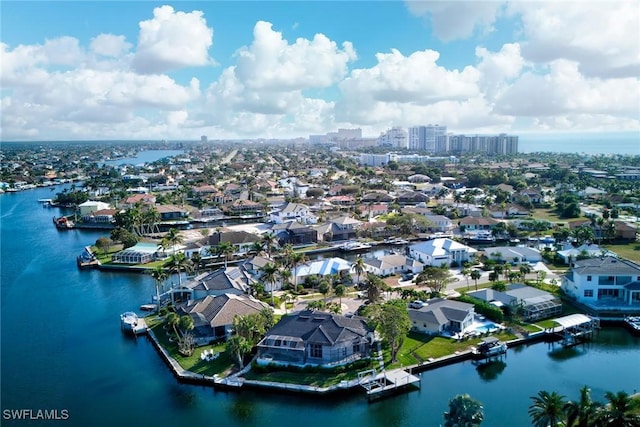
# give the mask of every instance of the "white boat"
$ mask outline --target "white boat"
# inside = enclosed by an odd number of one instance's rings
[[[507,349],[507,345],[494,337],[487,337],[477,345],[477,347],[472,348],[472,353],[479,357],[489,357],[501,354],[506,353]]]
[[[354,251],[359,250],[368,249],[372,247],[371,245],[365,243],[355,242],[348,242],[341,245],[341,249],[347,251]]]
[[[625,323],[630,331],[635,335],[640,335],[640,316],[629,316],[624,319]]]
[[[125,312],[120,315],[121,323],[121,328],[124,332],[129,333],[135,335],[146,333],[147,327],[145,320],[138,317],[136,313],[132,312]]]

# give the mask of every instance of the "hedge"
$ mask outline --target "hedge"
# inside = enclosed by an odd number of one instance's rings
[[[482,300],[467,295],[463,295],[459,297],[458,296],[457,300],[468,303],[473,304],[475,307],[476,312],[496,322],[501,323],[504,321],[504,314],[501,309],[492,304]]]

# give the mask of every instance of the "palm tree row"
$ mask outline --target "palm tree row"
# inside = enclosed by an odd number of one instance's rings
[[[540,391],[537,396],[531,397],[532,403],[529,408],[529,414],[534,426],[539,427],[555,426],[578,427],[640,427],[640,416],[634,413],[634,402],[626,392],[621,391],[616,393],[610,392],[605,393],[606,403],[592,401],[589,388],[585,386],[580,391],[580,397],[578,401],[565,401],[564,397],[556,392]]]

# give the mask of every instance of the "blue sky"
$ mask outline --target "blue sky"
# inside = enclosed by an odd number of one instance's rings
[[[211,139],[236,138],[294,138],[334,131],[340,128],[362,128],[364,136],[375,136],[391,127],[439,123],[456,133],[534,133],[640,131],[640,11],[636,1],[562,1],[514,2],[452,1],[259,1],[162,2],[146,1],[1,2],[0,65],[2,140],[103,139],[196,139],[205,134]]]

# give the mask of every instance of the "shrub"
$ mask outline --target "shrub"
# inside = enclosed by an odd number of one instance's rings
[[[504,322],[504,314],[501,309],[489,303],[467,295],[463,295],[459,297],[458,296],[457,300],[468,303],[473,304],[477,313],[481,314],[494,321],[500,323]]]

